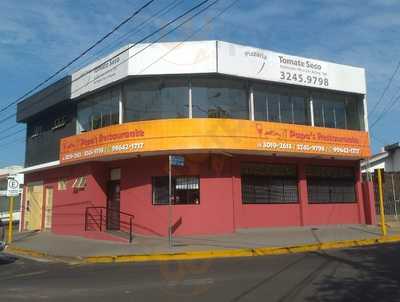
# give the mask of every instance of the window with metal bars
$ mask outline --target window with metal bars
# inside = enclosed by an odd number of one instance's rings
[[[291,203],[298,203],[298,197],[297,174],[295,166],[281,165],[257,164],[247,164],[242,166],[242,202],[245,204],[256,204]]]
[[[172,204],[200,204],[200,199],[199,176],[174,176],[171,180],[171,188]],[[168,176],[164,176],[160,177],[153,177],[152,185],[153,189],[153,197],[152,195],[153,204],[158,205],[168,205],[169,203],[168,199],[169,189],[169,181]]]
[[[314,166],[306,168],[308,195],[309,203],[352,203],[356,202],[354,170],[352,168],[342,167],[320,167]]]

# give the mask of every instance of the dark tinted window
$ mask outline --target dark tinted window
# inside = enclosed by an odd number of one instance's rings
[[[247,86],[245,81],[220,79],[213,79],[206,78],[202,79],[192,79],[192,107],[193,117],[226,118],[247,119],[249,118]]]
[[[179,118],[188,118],[188,107],[189,97],[188,82],[187,80],[171,79],[151,79],[147,80],[134,80],[124,86],[124,97],[125,101],[124,108],[124,122],[133,121],[158,119]]]
[[[119,123],[119,111],[120,89],[111,89],[105,92],[101,92],[93,96],[89,96],[89,97],[78,104],[78,127],[80,132],[88,131],[107,126]]]
[[[255,85],[253,90],[254,92],[254,114],[255,120],[259,120],[297,124],[303,124],[307,125],[310,124],[308,98],[305,93],[299,90],[289,89],[281,89],[270,88],[269,86]]]
[[[314,120],[315,126],[331,128],[335,128],[359,130],[363,128],[362,119],[360,108],[359,109],[360,104],[355,97],[351,97],[342,95],[328,94],[317,94],[313,96]]]

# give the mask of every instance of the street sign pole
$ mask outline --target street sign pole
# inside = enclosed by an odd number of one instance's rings
[[[13,210],[14,196],[10,196],[9,199],[9,218],[8,235],[8,244],[10,244],[12,243],[13,233]]]
[[[172,240],[173,218],[172,208],[173,204],[172,202],[176,200],[173,199],[172,184],[172,167],[174,166],[179,167],[183,167],[185,161],[183,156],[173,155],[169,155],[168,159],[169,161],[168,165],[169,165],[169,199],[168,208],[169,206],[168,213],[168,232],[169,242],[169,246],[171,249],[173,244]]]
[[[168,195],[169,199],[168,210],[168,233],[169,247],[172,248],[172,174],[172,170],[171,155],[169,155],[169,191]]]
[[[13,214],[14,200],[14,196],[18,196],[19,194],[20,189],[19,188],[19,184],[18,180],[13,177],[9,177],[7,181],[7,195],[9,198],[9,217],[8,232],[8,236],[7,241],[9,245],[12,241],[13,237]]]

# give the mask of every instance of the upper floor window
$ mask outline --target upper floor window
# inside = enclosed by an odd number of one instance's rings
[[[200,79],[192,79],[192,110],[194,118],[201,118],[205,117],[214,118],[224,118],[249,119],[248,93],[246,81],[208,78],[204,78]]]
[[[34,138],[40,136],[42,132],[42,126],[40,125],[36,125],[38,126],[34,126],[32,129],[31,138]]]
[[[278,122],[287,123],[302,124],[306,125],[310,124],[309,105],[309,100],[305,93],[299,90],[285,89],[280,90],[276,89],[268,88],[268,86],[257,85],[253,87],[254,110],[254,116],[255,120]]]
[[[361,120],[361,111],[359,107],[359,102],[354,98],[342,95],[328,94],[315,94],[313,97],[314,121],[315,126],[331,128],[335,128],[359,130],[362,129]]]
[[[52,130],[54,130],[64,127],[66,124],[66,118],[67,117],[63,116],[61,117],[60,117],[54,120],[54,124],[52,128]]]
[[[78,132],[83,132],[119,123],[120,114],[119,109],[119,101],[122,96],[123,112],[123,122],[178,118],[189,118],[191,113],[193,118],[217,118],[250,119],[250,84],[253,92],[254,119],[258,121],[265,121],[304,125],[311,125],[312,117],[316,126],[322,127],[359,130],[364,129],[363,106],[361,98],[355,95],[326,92],[321,93],[316,89],[287,86],[257,82],[252,83],[247,80],[213,76],[184,76],[133,79],[124,84],[122,90],[110,88],[87,98],[78,104]],[[54,128],[62,127],[63,119],[58,119]],[[313,100],[313,108],[309,99]]]
[[[91,96],[87,99],[78,104],[78,115],[77,113],[79,132],[83,132],[88,131],[107,126],[119,123],[119,105],[120,93],[119,89],[112,89],[107,91],[98,93],[97,95]]]
[[[189,106],[189,87],[188,80],[172,79],[146,79],[144,80],[134,80],[124,86],[124,97],[125,101],[124,108],[124,122],[133,121],[159,119],[176,118],[187,118],[189,113],[188,104]]]

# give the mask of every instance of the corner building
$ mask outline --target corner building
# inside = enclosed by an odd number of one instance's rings
[[[184,166],[172,167],[172,228],[174,236],[184,235],[229,233],[242,228],[252,228],[339,224],[370,224],[375,222],[372,186],[360,178],[360,160],[370,156],[366,103],[365,69],[305,58],[219,41],[194,42],[129,45],[60,80],[18,104],[17,121],[27,124],[24,203],[22,217],[23,229],[51,229],[54,233],[76,235],[101,239],[113,239],[114,231],[129,232],[131,226],[134,234],[166,236],[168,232],[169,210],[169,155],[184,156]]]

